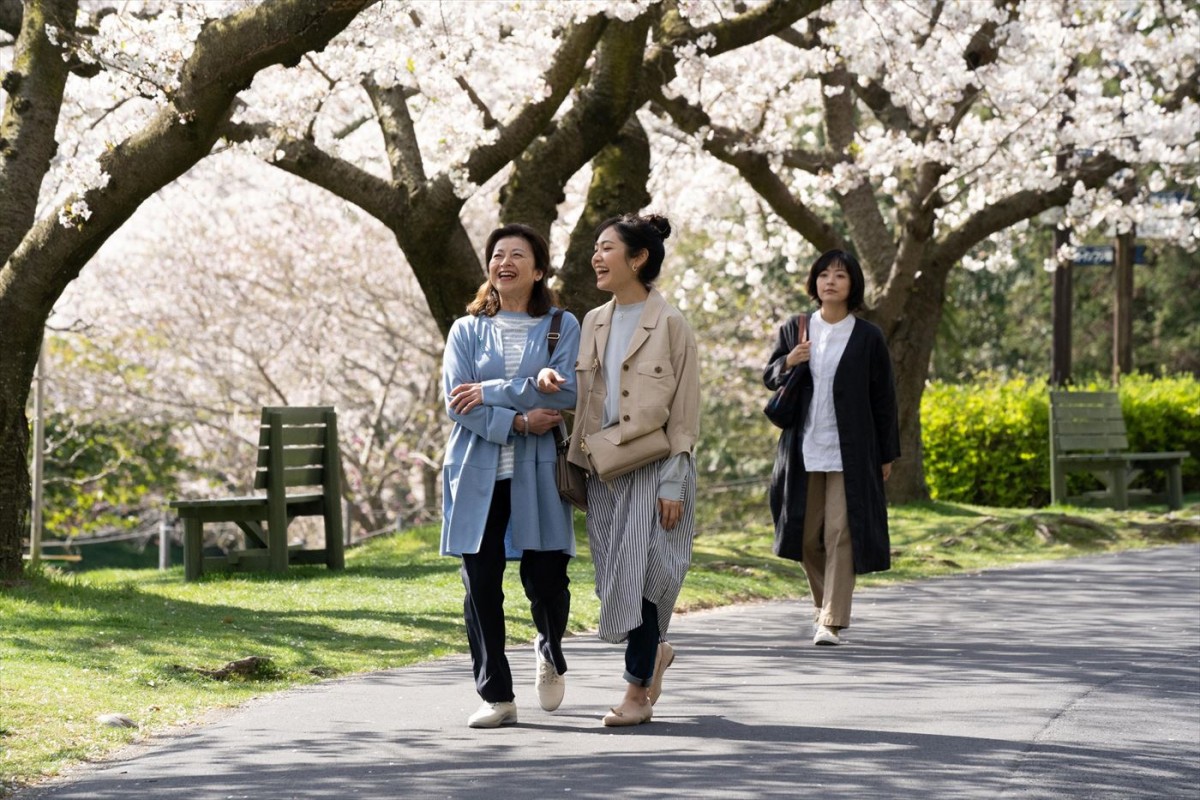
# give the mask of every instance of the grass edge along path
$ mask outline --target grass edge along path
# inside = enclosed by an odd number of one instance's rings
[[[69,574],[47,569],[0,593],[0,796],[59,773],[72,763],[103,758],[131,741],[202,719],[207,711],[239,704],[253,697],[324,679],[410,665],[467,650],[462,624],[462,592],[457,560],[437,556],[438,529],[427,526],[373,541],[348,553],[346,571],[333,573],[319,567],[294,568],[286,575],[207,576],[199,582],[184,583],[181,570],[106,570]],[[1015,564],[1140,547],[1200,541],[1200,503],[1192,496],[1182,512],[1057,509],[998,509],[934,502],[891,508],[893,570],[860,578],[858,586],[876,586]],[[693,563],[678,605],[681,613],[740,602],[803,597],[808,592],[801,566],[771,555],[772,530],[760,491],[714,497],[699,520]],[[591,562],[579,517],[579,557],[572,561],[572,634],[584,634],[596,628],[599,607],[592,590]],[[515,567],[505,573],[509,637],[512,642],[530,642],[535,635]],[[100,721],[102,715],[122,715],[133,727],[113,727]],[[254,659],[221,673],[228,664],[250,657]],[[463,674],[463,692],[471,692],[470,675]]]

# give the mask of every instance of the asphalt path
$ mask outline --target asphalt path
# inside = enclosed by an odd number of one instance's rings
[[[852,624],[841,647],[812,647],[810,615],[803,601],[754,604],[676,616],[670,635],[677,652],[651,723],[634,728],[604,729],[599,716],[621,696],[622,649],[585,635],[567,641],[567,699],[555,714],[537,708],[532,646],[510,646],[521,724],[496,730],[468,730],[465,719],[477,705],[466,657],[313,685],[255,700],[194,727],[150,738],[101,763],[79,767],[54,782],[17,794],[21,800],[172,798],[227,800],[234,798],[685,798],[1078,798],[1082,799],[1200,798],[1200,545],[1189,545],[1043,563],[858,592]]]

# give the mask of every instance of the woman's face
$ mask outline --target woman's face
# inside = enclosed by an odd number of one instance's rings
[[[535,257],[530,243],[520,236],[509,236],[496,241],[488,267],[489,280],[503,298],[510,299],[524,300],[530,297],[534,283],[543,276],[543,271],[535,267]]]
[[[620,238],[616,226],[608,226],[597,238],[591,264],[596,274],[596,284],[597,288],[614,294],[631,285],[639,282],[635,268],[644,263],[645,257],[630,260],[628,256],[628,248]]]
[[[821,304],[830,303],[845,305],[849,299],[851,287],[851,278],[849,272],[842,264],[835,262],[817,275],[816,282],[817,293]]]

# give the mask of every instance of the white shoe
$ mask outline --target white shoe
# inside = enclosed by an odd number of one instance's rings
[[[514,701],[493,703],[485,702],[468,718],[468,728],[492,728],[518,723],[517,708]]]
[[[841,643],[837,632],[825,625],[819,625],[813,639],[814,645],[838,645]]]
[[[544,711],[555,711],[560,705],[565,695],[565,677],[557,673],[554,663],[547,660],[542,656],[539,648],[535,644],[535,653],[537,665],[535,685],[540,706]]]

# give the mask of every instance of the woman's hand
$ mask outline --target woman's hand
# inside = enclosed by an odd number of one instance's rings
[[[483,391],[481,383],[465,383],[452,388],[450,392],[451,399],[450,404],[452,410],[458,414],[464,414],[483,404]]]
[[[801,340],[787,355],[785,359],[786,368],[791,369],[801,363],[810,361],[810,342],[807,337],[807,331],[802,336]]]
[[[547,393],[555,393],[560,391],[560,386],[566,382],[566,378],[552,368],[547,367],[538,372],[537,379],[537,388],[540,392]]]
[[[563,416],[559,411],[551,409],[539,409],[530,410],[527,415],[529,423],[529,430],[527,433],[534,435],[541,435],[559,425],[563,420]]]
[[[682,501],[658,498],[658,506],[662,528],[668,531],[672,530],[680,520],[682,513],[683,505]]]
[[[892,462],[890,462],[882,465],[882,478],[885,483],[889,480],[892,469]]]

